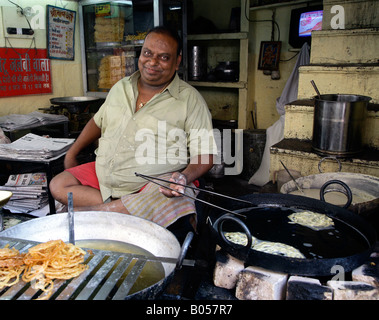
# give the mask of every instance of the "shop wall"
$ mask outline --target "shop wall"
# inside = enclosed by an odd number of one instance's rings
[[[46,6],[50,5],[75,11],[77,12],[75,30],[75,60],[61,60],[51,59],[52,94],[18,96],[12,97],[0,97],[0,116],[16,113],[17,114],[25,114],[51,105],[49,99],[54,97],[71,96],[82,96],[83,92],[81,54],[79,30],[78,3],[74,1],[54,0],[11,0],[23,8],[28,7],[36,8],[36,10],[43,10],[43,17],[46,17]],[[46,32],[46,23],[42,24],[36,20],[38,26],[35,30],[36,49],[47,49]],[[29,48],[31,44],[31,39],[15,39],[11,38],[10,42],[13,48]],[[10,47],[4,36],[2,14],[0,14],[0,47]],[[0,6],[13,7],[16,11],[16,6],[7,0],[0,0]]]
[[[279,98],[288,79],[293,69],[297,57],[288,61],[282,61],[279,66],[280,76],[280,80],[272,80],[270,76],[264,75],[262,71],[258,69],[258,60],[261,41],[271,41],[272,22],[252,22],[258,20],[272,20],[273,9],[261,9],[252,11],[248,10],[247,13],[250,21],[249,25],[249,55],[248,78],[248,110],[255,110],[256,116],[256,124],[258,129],[266,129],[279,119],[279,115],[276,110],[276,99]],[[191,17],[195,19],[200,16],[211,20],[217,29],[226,31],[229,27],[231,8],[240,6],[242,0],[192,0],[192,8]],[[287,60],[296,55],[296,52],[289,52],[290,47],[288,43],[290,16],[291,10],[297,6],[284,6],[275,9],[275,20],[278,24],[280,29],[280,41],[282,41],[281,60]],[[207,94],[207,101],[212,101],[216,99],[222,98],[220,94],[216,92],[212,98],[212,94],[209,90],[203,94]],[[239,102],[235,96],[233,101],[226,100],[225,105],[232,105]],[[274,40],[278,40],[278,32],[275,27]],[[248,127],[253,128],[253,121],[251,120]],[[221,47],[220,52],[226,52],[225,47]],[[235,118],[236,114],[230,114],[231,118]],[[213,115],[215,111],[210,107]],[[236,110],[231,107],[230,110]]]
[[[258,70],[258,64],[261,41],[271,41],[272,27],[272,22],[253,22],[263,20],[272,20],[273,9],[260,9],[249,12],[250,27],[249,34],[249,70],[248,81],[250,100],[250,109],[256,110],[256,120],[258,129],[266,129],[278,120],[280,117],[276,109],[276,99],[280,97],[288,79],[292,72],[297,59],[296,52],[290,51],[291,47],[288,43],[289,30],[291,10],[297,6],[284,6],[275,9],[275,21],[278,23],[280,30],[281,51],[279,67],[280,79],[274,81],[270,75],[264,75],[262,70]],[[278,42],[279,30],[275,27],[274,36],[274,40]]]

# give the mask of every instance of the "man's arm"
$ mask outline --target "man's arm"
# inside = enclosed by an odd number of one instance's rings
[[[72,167],[76,166],[78,163],[76,158],[80,151],[98,139],[101,135],[101,130],[96,124],[92,117],[82,131],[79,136],[71,147],[66,154],[64,162],[64,166],[66,169]]]
[[[170,180],[171,181],[185,185],[189,184],[206,173],[212,168],[213,164],[213,155],[199,155],[199,156],[192,158],[188,166],[181,172],[174,172]],[[176,184],[172,184],[168,187],[177,190],[176,192],[162,187],[159,189],[161,193],[168,197],[178,196],[182,196],[182,193],[184,193],[184,187]]]

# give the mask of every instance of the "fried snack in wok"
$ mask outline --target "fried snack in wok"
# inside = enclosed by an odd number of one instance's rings
[[[318,231],[332,228],[334,227],[334,223],[332,219],[326,215],[310,211],[302,211],[300,212],[296,212],[288,216],[289,222],[290,223],[298,224],[312,229],[316,231]]]
[[[29,249],[23,260],[24,260],[25,268],[22,278],[25,282],[32,282],[32,287],[35,289],[39,289],[47,293],[39,300],[47,299],[51,296],[53,288],[53,279],[70,279],[79,275],[89,267],[83,263],[86,252],[80,248],[70,243],[66,244],[61,240],[52,240],[47,242],[39,244]]]
[[[277,242],[263,241],[256,238],[252,236],[252,243],[251,248],[258,251],[266,253],[294,258],[304,259],[305,257],[299,250],[289,245],[282,243]],[[226,232],[224,234],[227,239],[232,242],[243,246],[247,246],[247,237],[244,233],[240,232]]]
[[[11,249],[6,246],[0,250],[0,289],[1,289],[7,286],[11,286],[19,281],[20,275],[24,269],[23,258],[23,254],[20,254],[19,251],[13,248]]]

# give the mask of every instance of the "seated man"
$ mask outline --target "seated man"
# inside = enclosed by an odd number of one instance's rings
[[[192,184],[195,180],[207,172],[213,166],[213,157],[217,152],[212,129],[211,115],[203,98],[195,89],[179,78],[176,72],[181,61],[181,41],[177,34],[164,27],[156,27],[147,34],[138,63],[138,71],[128,77],[123,78],[112,87],[103,105],[88,123],[67,153],[64,163],[66,170],[53,178],[50,185],[51,193],[56,200],[67,205],[67,194],[72,191],[75,211],[112,211],[130,214],[151,220],[165,227],[169,226],[182,217],[194,217],[195,209],[193,200],[181,194],[185,192],[195,197],[195,193],[192,189],[174,184],[169,184],[174,191],[159,186],[135,175],[135,172],[150,176],[159,177],[186,185]],[[98,139],[98,147],[96,151],[96,162],[77,166],[76,157],[81,150]]]

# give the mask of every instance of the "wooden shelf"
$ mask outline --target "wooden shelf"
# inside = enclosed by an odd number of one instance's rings
[[[249,119],[251,119],[248,103],[248,88],[247,84],[248,78],[248,41],[249,23],[244,13],[250,5],[250,0],[241,0],[240,32],[230,32],[206,34],[188,34],[185,38],[185,46],[190,41],[225,41],[225,45],[230,45],[231,41],[235,40],[239,42],[239,82],[220,82],[198,81],[188,81],[188,83],[195,87],[209,88],[224,88],[233,89],[238,92],[238,128],[243,129],[247,129],[248,127]],[[209,45],[213,45],[210,42]],[[185,79],[188,80],[187,76]]]
[[[243,81],[235,82],[215,82],[197,81],[189,81],[187,82],[193,86],[200,87],[210,87],[227,88],[244,89],[247,87],[247,83]]]
[[[196,34],[188,35],[187,37],[188,41],[199,40],[236,40],[247,39],[248,37],[248,33],[246,32],[239,32],[237,33],[227,33],[207,34]]]

